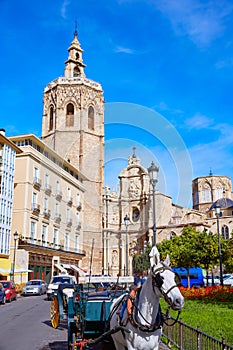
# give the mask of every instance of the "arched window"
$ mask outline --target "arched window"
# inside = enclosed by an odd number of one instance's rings
[[[229,239],[229,229],[227,225],[223,225],[222,228],[222,235],[223,239]]]
[[[138,221],[140,216],[140,212],[138,208],[137,207],[133,207],[132,212],[132,219],[134,222]]]
[[[88,110],[88,129],[94,130],[94,109],[91,105]]]
[[[205,183],[202,190],[202,203],[207,203],[212,202],[211,189],[210,185],[207,183]]]
[[[80,75],[80,70],[78,66],[77,65],[74,69],[73,74],[74,78],[75,77]]]
[[[71,103],[70,102],[67,106],[66,111],[66,126],[74,126],[74,105]]]
[[[53,130],[53,126],[54,114],[54,110],[53,106],[50,107],[49,116],[49,131]]]

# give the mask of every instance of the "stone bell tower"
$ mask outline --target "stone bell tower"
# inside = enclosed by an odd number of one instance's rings
[[[92,246],[92,242],[94,238],[94,250],[93,263],[96,273],[101,273],[102,258],[101,254],[102,248],[102,195],[104,179],[103,180],[104,152],[104,102],[102,86],[98,83],[86,78],[84,70],[85,66],[82,56],[83,52],[78,39],[77,30],[74,33],[74,38],[68,49],[68,58],[65,63],[64,76],[56,79],[51,82],[46,86],[44,91],[42,133],[42,139],[46,144],[83,173],[87,179],[84,184],[86,189],[85,196],[84,211],[83,234],[84,248],[89,256]]]

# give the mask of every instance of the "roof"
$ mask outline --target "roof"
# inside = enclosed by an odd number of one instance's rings
[[[212,210],[216,208],[216,207],[220,207],[221,209],[225,209],[233,207],[233,200],[232,200],[229,198],[223,198],[225,197],[221,198],[214,202],[209,209],[210,210]]]

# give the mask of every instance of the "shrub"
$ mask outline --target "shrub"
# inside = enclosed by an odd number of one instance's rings
[[[233,302],[233,287],[228,287],[214,286],[212,287],[208,287],[196,289],[194,288],[188,288],[180,287],[180,290],[185,299],[194,300],[203,300],[207,302],[215,302],[219,301],[224,302]]]

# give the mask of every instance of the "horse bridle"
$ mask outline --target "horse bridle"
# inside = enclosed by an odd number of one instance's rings
[[[157,287],[165,300],[171,307],[172,304],[171,300],[168,296],[172,289],[177,288],[180,283],[180,279],[178,275],[172,271],[170,267],[163,266],[156,269],[157,270],[152,270],[152,284],[154,292],[155,292],[154,288]],[[175,281],[176,283],[170,287],[167,291],[164,291],[162,288],[163,283],[163,279],[160,275],[160,271],[164,272],[165,270],[169,270],[173,272],[175,276]],[[179,278],[179,282],[178,280]],[[177,283],[176,281],[177,279]]]

